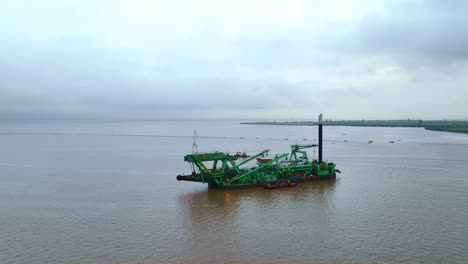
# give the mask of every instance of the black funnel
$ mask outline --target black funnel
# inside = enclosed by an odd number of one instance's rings
[[[323,159],[322,158],[322,152],[323,146],[322,148],[323,142],[323,137],[322,139],[323,129],[322,114],[320,114],[319,117],[318,134],[318,139],[319,151],[318,158],[319,163],[322,163]]]

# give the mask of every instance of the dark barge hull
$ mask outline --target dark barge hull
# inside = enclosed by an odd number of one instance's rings
[[[313,175],[315,176],[294,176],[290,179],[295,180],[299,180],[303,182],[308,182],[324,180],[336,179],[336,173],[333,174],[321,176]]]
[[[222,186],[209,184],[208,187],[211,189],[230,190],[236,190],[247,189],[258,188],[262,187],[263,189],[264,184],[262,183],[257,183],[255,184],[248,184],[238,185]]]
[[[213,184],[207,184],[210,189],[233,190],[249,189],[256,188],[264,188],[265,184],[266,183],[258,183],[254,184],[233,185],[227,186],[221,186]],[[302,181],[303,182],[309,182],[325,180],[332,180],[336,179],[336,172],[335,174],[320,176],[315,176],[295,177],[291,178],[294,179],[298,179]]]
[[[274,189],[288,188],[295,187],[297,186],[297,183],[291,182],[282,182],[278,183],[268,183],[263,186],[267,189],[273,190]]]

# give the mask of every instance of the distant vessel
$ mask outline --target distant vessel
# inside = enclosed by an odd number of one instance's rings
[[[341,172],[335,168],[335,163],[328,163],[323,161],[322,156],[323,143],[322,136],[322,115],[319,115],[319,121],[318,132],[319,136],[318,145],[313,144],[307,145],[291,145],[291,152],[277,155],[273,158],[263,158],[270,151],[266,149],[246,159],[239,163],[235,163],[238,157],[223,152],[201,153],[195,153],[189,154],[184,157],[184,161],[190,163],[192,169],[192,173],[188,175],[178,175],[176,180],[207,183],[209,188],[226,189],[241,189],[259,187],[263,187],[272,189],[289,187],[293,187],[296,183],[332,179],[336,179],[336,174]],[[319,151],[318,160],[309,161],[305,148],[318,147]],[[242,168],[242,166],[253,160],[257,160],[259,166],[251,168]],[[196,146],[195,139],[194,140],[194,146]]]
[[[257,162],[260,164],[268,163],[268,162],[272,161],[272,158],[256,158]]]
[[[246,158],[251,156],[248,155],[244,152],[238,152],[233,155],[235,157],[242,158]]]

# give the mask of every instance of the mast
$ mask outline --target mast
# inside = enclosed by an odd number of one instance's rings
[[[198,148],[197,137],[198,133],[197,130],[194,130],[193,142],[192,149],[192,154],[194,154],[198,153]],[[194,164],[192,163],[190,163],[192,171],[192,172],[196,172],[196,168]]]
[[[198,133],[197,130],[194,130],[193,142],[192,149],[192,154],[196,154],[198,151],[197,137]]]
[[[323,139],[322,137],[323,129],[322,125],[323,126],[322,114],[320,114],[319,117],[318,134],[319,140],[318,138],[319,150],[318,156],[319,154],[319,161],[318,159],[319,164],[322,163],[323,159],[322,158],[322,151]]]

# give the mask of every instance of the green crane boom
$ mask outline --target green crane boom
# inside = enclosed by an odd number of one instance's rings
[[[308,162],[308,159],[307,152],[303,149],[315,147],[319,146],[315,144],[303,145],[299,145],[295,144],[297,145],[291,145],[291,149],[290,160],[293,161],[300,162],[304,162],[304,163]],[[301,158],[298,158],[297,153],[303,154]]]
[[[270,150],[267,149],[253,156],[238,164],[239,167],[249,162],[250,161],[255,159],[261,156],[264,156],[264,154],[268,153]]]
[[[283,158],[288,156],[288,152],[283,154],[276,157],[270,161],[266,162],[258,167],[247,172],[236,176],[228,181],[230,183],[232,183],[250,175],[253,173],[257,172],[259,170],[272,164],[273,163],[278,161]]]

